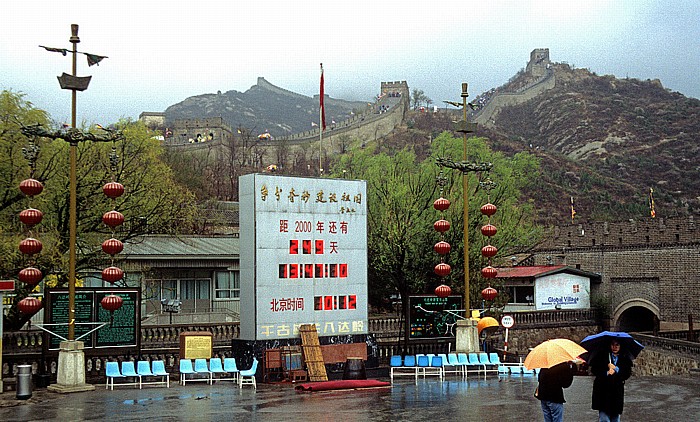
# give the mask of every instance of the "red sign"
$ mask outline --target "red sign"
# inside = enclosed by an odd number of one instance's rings
[[[15,287],[15,281],[13,280],[0,280],[0,291],[14,291]]]

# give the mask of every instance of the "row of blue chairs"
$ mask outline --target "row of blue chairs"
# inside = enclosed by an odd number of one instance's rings
[[[213,384],[216,374],[216,380],[221,381],[230,380],[238,383],[240,389],[245,384],[249,384],[256,388],[255,374],[257,371],[258,360],[254,358],[251,368],[244,370],[239,370],[237,366],[235,358],[223,358],[223,363],[221,358],[213,358],[208,360],[203,358],[198,358],[193,363],[192,359],[180,359],[179,367],[180,371],[180,384],[185,386],[187,381],[206,381],[209,385]]]
[[[391,357],[390,362],[390,377],[392,381],[394,376],[408,375],[414,376],[417,381],[419,375],[435,374],[439,375],[441,379],[448,373],[454,373],[466,378],[470,372],[476,372],[478,377],[482,372],[485,380],[487,372],[501,373],[500,368],[508,368],[507,364],[502,363],[497,353],[489,353],[481,352],[479,353],[459,353],[439,354],[415,355],[408,355],[403,358],[397,355]],[[431,368],[439,368],[440,373],[438,374]]]
[[[140,390],[144,384],[165,384],[169,389],[169,374],[165,369],[164,361],[160,360],[156,360],[149,363],[148,361],[138,361],[135,367],[134,361],[122,361],[120,370],[119,362],[107,362],[105,367],[106,381],[106,389],[114,389],[116,379],[132,378],[139,382],[127,383],[117,383],[117,385],[138,385]],[[160,381],[144,382],[144,378],[148,379],[148,377],[156,378],[160,378]]]

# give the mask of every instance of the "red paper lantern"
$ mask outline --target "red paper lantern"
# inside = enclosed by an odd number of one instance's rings
[[[441,255],[445,255],[449,253],[451,249],[451,245],[447,242],[443,241],[440,241],[434,245],[434,251],[439,254]]]
[[[124,223],[124,216],[122,213],[113,210],[108,212],[103,215],[102,219],[103,223],[112,228],[114,228]]]
[[[102,272],[102,279],[108,282],[113,283],[122,279],[124,275],[124,271],[117,267],[111,266],[112,267],[105,268]]]
[[[123,299],[119,296],[112,294],[104,297],[101,301],[101,305],[104,309],[108,311],[113,312],[117,310],[121,307],[123,303]]]
[[[451,292],[452,292],[450,287],[448,286],[443,284],[435,288],[435,293],[438,297],[443,298],[450,296]]]
[[[124,246],[122,242],[117,239],[111,238],[104,241],[101,246],[104,252],[110,255],[115,255],[122,252]]]
[[[124,186],[117,182],[109,182],[103,186],[103,191],[106,196],[113,199],[121,196],[124,192]]]
[[[439,232],[442,233],[448,231],[450,228],[450,222],[446,220],[442,219],[437,221],[434,224],[434,229]]]
[[[31,208],[24,210],[20,212],[19,217],[21,222],[26,225],[30,227],[40,223],[43,218],[43,213],[39,210]]]
[[[20,242],[19,247],[20,251],[24,254],[30,255],[40,253],[43,247],[42,243],[38,240],[33,238],[26,238]]]
[[[19,311],[24,314],[29,316],[33,315],[37,312],[42,308],[42,302],[34,297],[30,296],[26,297],[19,301],[18,306]]]
[[[442,277],[449,275],[451,271],[451,268],[449,264],[444,263],[440,263],[435,266],[434,271],[436,274]]]
[[[481,213],[484,215],[489,216],[489,217],[494,215],[497,211],[497,207],[491,203],[487,203],[480,208]]]
[[[481,270],[481,273],[484,278],[495,278],[497,275],[497,270],[491,266],[487,266]]]
[[[21,182],[19,186],[21,191],[27,196],[34,196],[40,194],[43,190],[44,187],[42,183],[37,180],[33,179],[26,179]]]
[[[494,236],[497,232],[497,228],[490,224],[486,224],[488,225],[484,225],[481,229],[482,235],[489,237],[490,237]]]
[[[447,210],[450,206],[451,205],[450,201],[445,198],[438,198],[440,199],[435,200],[433,205],[435,209],[439,211],[443,211]]]
[[[28,267],[23,269],[19,271],[18,277],[20,281],[33,286],[40,282],[42,280],[43,276],[42,272],[38,269],[33,267]]]
[[[482,256],[490,258],[496,255],[498,251],[498,250],[495,246],[489,245],[485,245],[481,250]]]
[[[498,293],[497,290],[489,286],[489,287],[486,288],[482,290],[481,294],[483,299],[487,301],[492,301],[496,297]]]

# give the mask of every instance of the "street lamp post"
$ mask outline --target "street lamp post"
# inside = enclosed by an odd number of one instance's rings
[[[77,146],[80,141],[111,142],[124,138],[120,132],[107,131],[107,136],[96,135],[77,129],[76,109],[77,91],[87,90],[91,77],[77,77],[77,45],[80,41],[78,34],[78,24],[72,24],[70,41],[72,45],[72,75],[63,73],[58,79],[62,89],[72,90],[71,111],[71,128],[67,130],[49,131],[38,125],[22,128],[23,133],[28,136],[40,136],[55,139],[62,139],[70,144],[69,158],[70,162],[69,196],[69,281],[68,325],[67,340],[61,342],[57,372],[57,383],[48,387],[52,391],[64,393],[94,390],[94,385],[85,383],[85,372],[83,342],[75,340],[75,295],[76,273],[77,213]],[[88,56],[88,62],[91,66],[106,57],[83,53]],[[67,50],[43,47],[48,51],[61,52],[65,55]]]
[[[477,123],[467,122],[467,108],[472,105],[467,103],[468,93],[468,84],[462,82],[461,103],[449,101],[444,101],[447,103],[463,109],[463,120],[456,122],[455,130],[463,134],[463,154],[461,162],[455,162],[446,158],[437,158],[438,165],[462,171],[463,202],[463,225],[464,261],[464,300],[466,321],[471,320],[470,291],[469,252],[469,196],[468,173],[475,172],[489,171],[492,167],[492,163],[481,163],[467,162],[467,144],[468,134],[475,132]],[[473,343],[473,336],[475,340],[478,349],[478,333],[474,336],[471,332],[476,330],[476,325],[471,323],[473,329],[467,335],[470,339],[467,343]],[[466,349],[472,352],[472,346],[467,345]],[[457,347],[459,351],[460,340],[458,337],[457,342]],[[461,333],[458,326],[458,334]]]

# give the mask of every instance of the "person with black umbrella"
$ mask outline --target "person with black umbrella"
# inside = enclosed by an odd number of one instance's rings
[[[627,353],[621,353],[621,346],[619,340],[614,338],[610,342],[610,349],[609,353],[599,353],[591,358],[590,365],[591,371],[595,377],[592,394],[592,409],[599,411],[599,422],[619,422],[621,413],[623,412],[624,400],[624,389],[625,381],[630,377],[633,364],[629,354]]]

